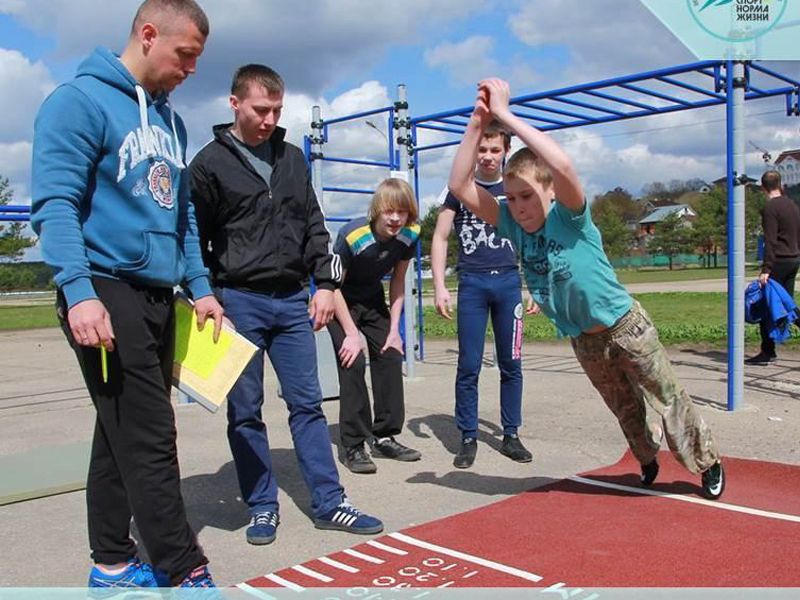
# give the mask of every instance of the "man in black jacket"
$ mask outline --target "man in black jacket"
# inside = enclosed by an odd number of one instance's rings
[[[783,195],[781,175],[778,171],[770,170],[764,173],[761,180],[763,190],[769,196],[762,215],[762,226],[764,237],[764,257],[761,274],[759,278],[761,285],[765,286],[770,278],[776,281],[793,297],[796,277],[800,263],[800,209],[795,201]],[[770,336],[766,321],[761,320],[761,351],[756,355],[746,360],[747,365],[769,364],[776,359],[775,342]]]
[[[316,329],[326,326],[334,314],[333,291],[341,284],[340,258],[330,251],[330,240],[301,149],[284,141],[286,130],[277,126],[283,105],[284,85],[278,73],[262,65],[245,65],[234,76],[230,100],[236,122],[214,127],[214,139],[199,152],[190,166],[190,178],[202,249],[220,300],[237,331],[260,348],[228,396],[228,436],[243,498],[253,518],[245,536],[251,544],[268,544],[275,539],[278,522],[277,482],[272,472],[266,427],[262,420],[264,351],[268,354],[277,375],[289,413],[289,423],[299,464],[310,493],[315,527],[364,534],[379,533],[384,527],[378,519],[359,512],[350,504],[339,481],[324,413],[317,371],[315,341],[311,321]],[[309,305],[305,283],[310,273],[314,277],[316,291]]]

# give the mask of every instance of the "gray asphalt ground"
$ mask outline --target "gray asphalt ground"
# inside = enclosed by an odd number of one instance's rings
[[[583,374],[567,343],[527,345],[524,350],[524,424],[520,435],[535,457],[530,465],[515,464],[498,452],[501,436],[498,400],[499,372],[487,365],[480,379],[481,425],[478,457],[473,469],[461,471],[451,466],[460,439],[452,416],[456,345],[453,341],[427,341],[425,362],[418,364],[418,378],[406,382],[407,428],[400,440],[424,453],[417,463],[379,462],[376,475],[354,475],[340,465],[341,479],[356,506],[383,519],[388,533],[492,503],[563,477],[616,462],[627,448],[616,423]],[[249,517],[238,495],[237,482],[226,439],[224,410],[212,415],[197,404],[177,406],[178,439],[184,492],[190,518],[211,561],[211,569],[219,584],[230,585],[364,542],[363,536],[315,530],[309,516],[309,499],[294,456],[283,403],[275,394],[275,378],[268,368],[264,411],[273,450],[272,457],[280,484],[281,518],[277,541],[265,547],[249,546],[243,536]],[[0,457],[47,446],[54,447],[52,468],[58,468],[58,445],[90,440],[95,416],[70,350],[57,329],[0,334]],[[800,464],[797,435],[800,430],[800,353],[783,353],[775,366],[747,369],[745,406],[737,412],[726,412],[726,355],[719,351],[687,348],[671,351],[677,371],[705,419],[709,421],[724,455]],[[80,491],[0,507],[0,586],[84,586],[90,564],[85,522],[85,494]],[[325,402],[332,440],[338,441],[338,402]]]

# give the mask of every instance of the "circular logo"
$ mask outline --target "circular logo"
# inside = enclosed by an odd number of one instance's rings
[[[150,169],[148,176],[148,187],[153,197],[160,206],[167,209],[171,209],[174,205],[174,197],[172,185],[172,177],[170,168],[165,162],[160,161],[153,164]]]
[[[523,306],[520,302],[515,306],[514,311],[514,315],[516,319],[521,319],[523,315]]]
[[[686,0],[690,14],[699,27],[708,34],[717,39],[728,42],[744,42],[753,40],[766,34],[779,22],[783,15],[789,0]]]

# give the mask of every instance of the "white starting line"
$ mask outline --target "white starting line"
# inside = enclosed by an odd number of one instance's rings
[[[572,481],[589,485],[644,495],[655,496],[701,505],[723,510],[791,522],[800,523],[800,516],[767,511],[736,505],[678,494],[673,494],[656,490],[628,486],[576,476],[566,478]]]

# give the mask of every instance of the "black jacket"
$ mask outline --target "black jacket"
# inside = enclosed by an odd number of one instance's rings
[[[339,287],[341,270],[338,266],[338,257],[332,253],[329,234],[324,222],[324,217],[312,187],[305,159],[300,149],[284,140],[286,130],[278,127],[270,137],[274,162],[270,183],[264,180],[235,146],[227,134],[230,124],[214,126],[214,139],[199,152],[189,166],[189,181],[205,264],[210,269],[214,285],[263,292],[297,289],[312,275],[318,288],[331,290]]]

